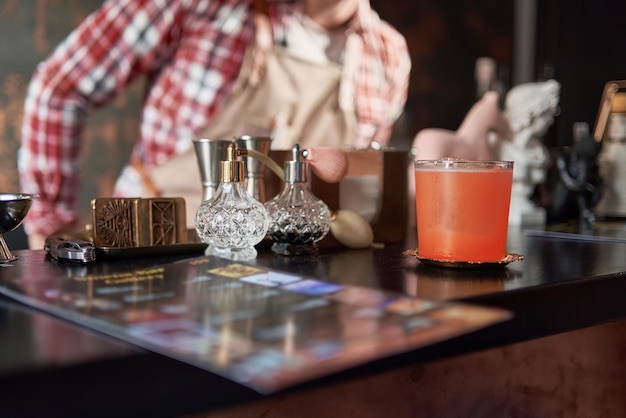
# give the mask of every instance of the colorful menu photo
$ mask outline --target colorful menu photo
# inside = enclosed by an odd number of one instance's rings
[[[369,362],[429,345],[509,319],[512,315],[508,311],[452,302],[436,302],[371,288],[325,281],[255,265],[203,256],[177,262],[137,269],[129,268],[80,270],[48,265],[38,274],[17,280],[0,282],[0,293],[70,321],[207,370],[264,393],[270,393]]]

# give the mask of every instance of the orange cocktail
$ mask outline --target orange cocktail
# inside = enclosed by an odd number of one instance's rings
[[[513,167],[513,161],[469,161],[453,159],[415,161],[416,213],[417,217],[418,251],[420,257],[443,261],[476,262],[496,262],[502,260],[506,254],[506,245]]]

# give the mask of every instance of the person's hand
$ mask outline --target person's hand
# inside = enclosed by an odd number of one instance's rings
[[[38,234],[29,234],[28,237],[28,244],[30,249],[39,250],[44,249],[45,242],[46,238],[46,236]]]

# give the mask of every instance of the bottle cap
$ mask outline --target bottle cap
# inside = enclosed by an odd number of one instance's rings
[[[285,182],[307,182],[307,165],[306,161],[304,161],[298,144],[295,144],[292,149],[292,160],[285,162]]]
[[[227,159],[220,162],[220,182],[242,182],[245,178],[244,162],[237,159],[240,153],[238,148],[235,143],[232,143],[227,146]]]

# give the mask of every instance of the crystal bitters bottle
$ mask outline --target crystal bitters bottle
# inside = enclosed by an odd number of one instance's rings
[[[241,152],[233,142],[227,146],[227,161],[220,161],[220,182],[214,196],[202,203],[197,211],[195,219],[195,225],[198,235],[203,242],[209,244],[205,254],[236,260],[248,260],[257,257],[257,252],[254,246],[262,240],[266,235],[268,227],[268,218],[266,208],[248,193],[244,182],[245,178],[244,162],[237,159]]]
[[[299,145],[296,144],[292,149],[292,160],[285,163],[285,187],[280,193],[265,204],[270,220],[268,235],[273,242],[272,249],[274,253],[282,255],[313,255],[318,253],[317,242],[323,238],[329,231],[331,222],[329,209],[326,204],[312,193],[307,182],[307,163],[303,159]]]

